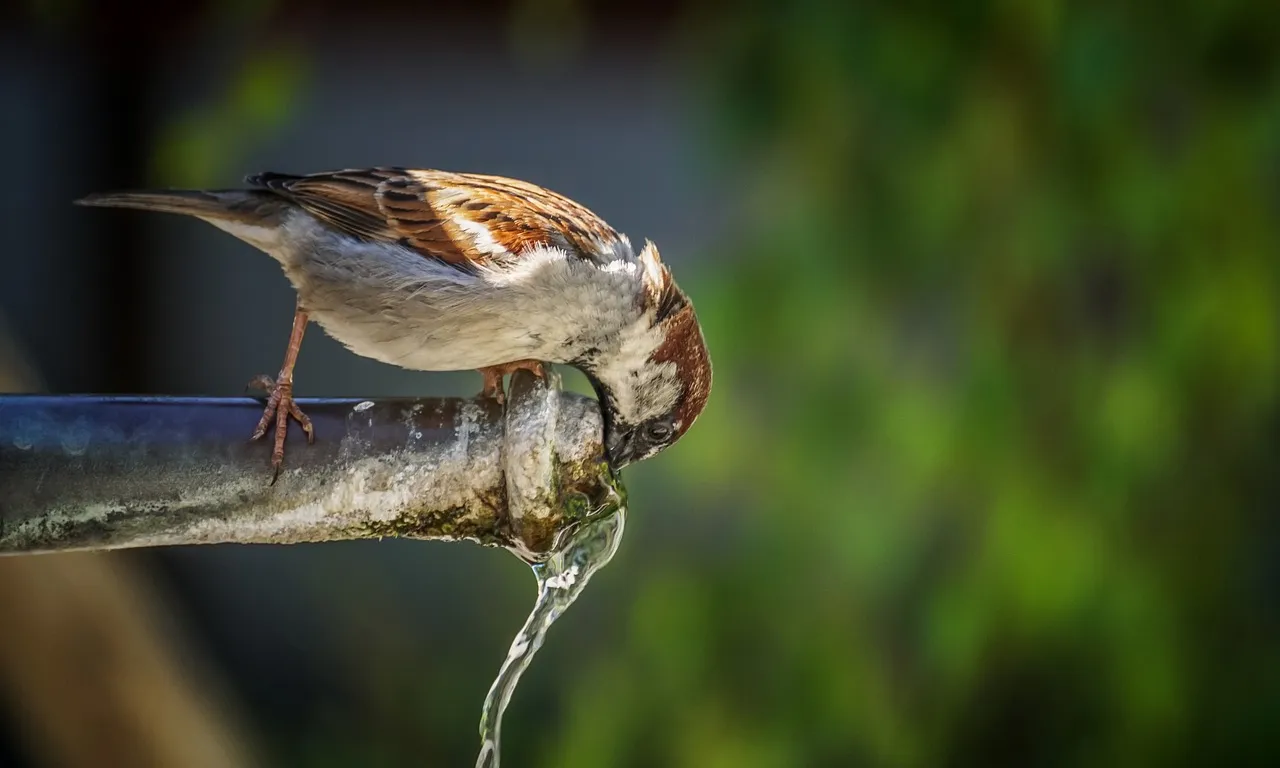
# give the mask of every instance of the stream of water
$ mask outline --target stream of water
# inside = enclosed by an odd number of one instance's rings
[[[616,552],[624,530],[626,511],[625,503],[620,502],[615,506],[606,510],[596,519],[586,522],[547,561],[533,565],[538,590],[537,599],[528,618],[513,640],[505,660],[486,698],[480,726],[481,750],[476,762],[476,768],[499,768],[500,733],[502,717],[520,677],[543,642],[550,626],[579,596],[594,573],[609,562]]]

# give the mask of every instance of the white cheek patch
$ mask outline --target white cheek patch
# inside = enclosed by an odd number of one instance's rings
[[[637,421],[643,421],[667,414],[673,409],[678,401],[681,389],[675,364],[669,363],[649,364],[649,370],[641,374],[641,382],[634,390],[632,395]]]
[[[678,401],[681,391],[677,367],[674,362],[652,363],[649,358],[665,339],[660,329],[648,325],[648,318],[644,318],[623,332],[617,351],[597,372],[598,378],[610,389],[618,411],[633,424],[671,412]]]

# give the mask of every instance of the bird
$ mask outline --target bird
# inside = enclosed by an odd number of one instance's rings
[[[299,423],[311,444],[315,429],[293,398],[293,373],[305,331],[311,321],[355,354],[414,371],[476,370],[482,375],[481,396],[504,402],[503,376],[522,369],[544,378],[547,364],[565,364],[583,371],[596,395],[602,412],[604,457],[615,470],[658,454],[684,436],[707,404],[712,382],[711,360],[695,308],[650,239],[639,248],[585,206],[540,185],[499,175],[378,165],[300,174],[266,172],[246,176],[242,187],[211,189],[158,189],[93,193],[74,201],[77,205],[137,209],[190,216],[205,221],[264,252],[277,262],[297,295],[292,328],[278,376],[258,376],[252,383],[270,393],[251,440],[261,440],[274,425],[272,485],[281,473],[289,416]]]

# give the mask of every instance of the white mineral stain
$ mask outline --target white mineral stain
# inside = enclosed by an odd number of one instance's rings
[[[34,447],[39,428],[37,424],[31,419],[27,418],[19,418],[17,422],[14,436],[11,443],[20,450],[29,450]]]
[[[191,525],[178,533],[178,538],[187,541],[278,541],[298,537],[312,538],[328,530],[352,529],[369,522],[387,522],[400,520],[408,509],[480,509],[477,493],[500,487],[502,481],[501,466],[498,460],[498,435],[486,435],[477,451],[443,453],[439,462],[404,462],[407,455],[398,453],[385,457],[367,458],[354,461],[347,467],[340,482],[330,484],[312,500],[261,517],[221,519],[208,518]],[[472,432],[481,433],[481,425],[473,425]]]
[[[72,424],[63,435],[60,442],[64,450],[71,455],[76,456],[83,455],[87,450],[90,440],[90,433],[85,419],[81,418]]]

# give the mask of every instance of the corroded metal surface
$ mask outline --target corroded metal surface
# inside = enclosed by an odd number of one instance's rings
[[[453,398],[361,400],[298,400],[316,426],[316,443],[309,446],[295,423],[286,450],[285,468],[275,486],[270,485],[269,441],[251,442],[246,439],[262,408],[255,399],[0,396],[0,554],[209,543],[289,543],[392,536],[473,541],[508,548],[530,561],[544,558],[576,521],[621,491],[603,459],[599,410],[592,399],[561,391],[554,373],[547,383],[521,372],[513,377],[506,409],[489,400]]]

